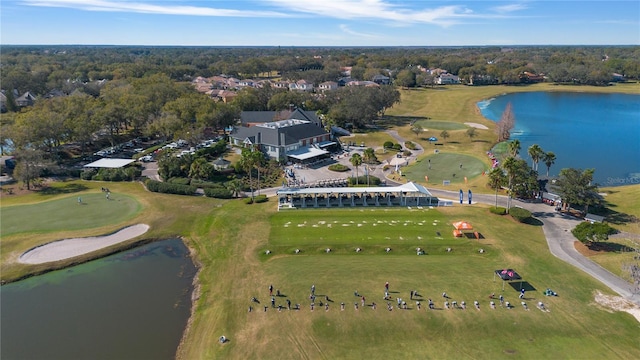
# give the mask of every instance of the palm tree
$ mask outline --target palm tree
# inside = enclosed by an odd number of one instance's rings
[[[543,155],[543,160],[545,164],[547,167],[547,174],[546,172],[547,178],[549,175],[549,171],[551,166],[555,163],[556,157],[556,155],[552,152],[547,152],[547,153]]]
[[[496,167],[491,170],[488,175],[489,177],[488,185],[495,190],[495,206],[497,209],[498,203],[498,191],[506,182],[506,178],[504,173],[502,169]]]
[[[517,170],[518,162],[514,157],[507,157],[502,164],[503,169],[507,172],[508,188],[508,193],[507,212],[510,210],[511,200],[514,184],[515,186],[514,182]]]
[[[363,162],[368,163],[366,164],[377,163],[377,158],[375,154],[375,150],[372,148],[368,148],[363,151]]]
[[[531,157],[532,161],[532,169],[537,171],[538,167],[538,162],[542,159],[545,154],[545,153],[539,145],[535,144],[532,144],[528,149],[528,155]]]
[[[251,196],[254,200],[254,195],[252,177],[252,170],[260,165],[264,157],[263,153],[259,150],[252,147],[251,149],[244,148],[242,151],[240,162],[242,168],[249,173],[249,180],[251,188]]]
[[[508,144],[508,151],[511,157],[515,158],[516,157],[517,157],[520,151],[521,147],[520,141],[516,139],[511,141]]]
[[[226,188],[231,192],[234,197],[238,197],[238,196],[242,190],[243,186],[241,181],[238,179],[234,179],[226,183]]]
[[[355,167],[356,171],[356,186],[358,183],[358,168],[362,163],[362,158],[360,154],[356,153],[355,153],[349,160],[351,164]]]

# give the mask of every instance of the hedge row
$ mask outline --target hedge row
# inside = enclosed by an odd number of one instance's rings
[[[502,207],[499,207],[493,206],[489,208],[490,212],[494,214],[501,215],[505,215],[506,213],[506,208]]]
[[[345,172],[350,170],[350,168],[348,166],[338,163],[334,164],[333,164],[328,167],[329,170],[339,172]]]
[[[146,182],[146,186],[148,190],[154,192],[174,194],[183,195],[194,195],[197,189],[196,187],[184,185],[167,183],[149,179]]]
[[[253,198],[247,198],[243,201],[247,204],[258,203],[263,203],[268,201],[268,199],[266,195],[262,194],[263,195],[258,195]]]
[[[360,185],[367,185],[367,183],[370,185],[375,186],[379,185],[381,182],[380,178],[379,178],[375,176],[369,176],[368,183],[367,181],[367,177],[368,176],[365,175],[357,177],[357,185],[356,182],[356,177],[350,177],[348,178],[348,182],[349,186]]]
[[[204,188],[205,197],[206,196],[211,198],[228,199],[229,199],[233,197],[233,193],[229,190],[225,188],[216,187],[218,188]]]
[[[531,218],[531,212],[525,209],[517,207],[514,207],[509,209],[509,213],[512,217],[520,222],[525,222],[528,220],[527,219]]]

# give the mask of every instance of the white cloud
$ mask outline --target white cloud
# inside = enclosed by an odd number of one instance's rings
[[[23,0],[23,3],[29,6],[48,7],[58,7],[71,8],[89,11],[122,12],[140,13],[170,15],[204,16],[221,17],[289,17],[285,13],[273,11],[254,11],[193,6],[177,5],[159,5],[141,2],[98,0]]]
[[[526,4],[522,3],[513,3],[515,4],[511,4],[499,6],[492,8],[493,11],[500,13],[508,13],[527,9],[529,8]]]
[[[377,35],[365,33],[357,32],[351,29],[346,25],[344,24],[340,24],[339,27],[344,33],[354,36],[363,37],[373,38],[378,37]]]

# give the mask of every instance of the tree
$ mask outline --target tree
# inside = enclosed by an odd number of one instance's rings
[[[572,231],[572,234],[580,241],[590,246],[595,242],[599,242],[608,240],[609,236],[616,233],[617,231],[606,223],[600,223],[582,222],[575,227]]]
[[[214,171],[213,165],[207,162],[204,157],[199,157],[194,160],[191,164],[188,176],[193,179],[205,180],[209,179],[211,175]]]
[[[598,193],[598,186],[592,183],[595,169],[587,169],[583,170],[572,168],[565,168],[560,171],[559,179],[556,182],[563,202],[569,210],[572,205],[584,206],[584,213],[588,213],[588,207],[594,205],[600,205],[602,202],[602,198]]]
[[[440,135],[446,142],[446,139],[450,137],[450,135],[447,130],[443,130],[440,134]]]
[[[513,140],[508,143],[508,151],[510,156],[515,158],[516,157],[517,157],[520,151],[521,147],[520,141],[516,139],[517,140]]]
[[[489,187],[495,190],[495,207],[499,206],[498,205],[498,190],[502,188],[503,186],[507,184],[507,178],[503,170],[497,167],[491,170],[488,175],[488,183]]]
[[[368,148],[363,151],[363,155],[362,158],[364,163],[370,164],[374,164],[378,163],[378,161],[377,157],[373,148]]]
[[[241,154],[240,164],[241,168],[249,174],[249,181],[251,189],[251,196],[252,200],[254,199],[253,182],[252,177],[253,169],[256,168],[257,170],[264,160],[264,154],[258,149],[252,147],[250,148],[243,148]],[[258,171],[258,183],[259,181],[259,169]],[[258,187],[259,189],[259,182]]]
[[[32,148],[23,148],[19,149],[16,149],[14,153],[16,158],[16,166],[13,173],[15,179],[23,182],[27,188],[27,190],[31,190],[31,183],[40,177],[43,171],[50,167],[51,163],[45,160],[44,153],[40,150]]]
[[[542,148],[538,145],[536,144],[532,144],[528,149],[528,154],[531,158],[532,160],[532,168],[537,171],[538,169],[538,162],[544,157],[545,153]]]
[[[466,131],[466,135],[471,139],[476,136],[477,136],[476,129],[477,128],[471,127]]]
[[[507,175],[508,195],[507,208],[507,212],[510,208],[512,195],[513,195],[513,188],[519,164],[518,164],[517,160],[513,157],[509,157],[503,161],[502,166]]]
[[[546,171],[547,178],[549,175],[550,167],[554,164],[556,159],[556,155],[552,152],[548,152],[544,154],[543,159],[544,162],[547,167],[547,173]]]
[[[358,168],[362,163],[363,161],[361,156],[357,153],[355,153],[349,160],[351,164],[355,167],[356,171],[356,184],[358,184]]]
[[[508,103],[504,111],[501,116],[500,120],[496,124],[495,130],[498,137],[498,141],[500,142],[504,141],[509,140],[510,136],[510,132],[515,125],[515,118],[512,107],[511,103]]]
[[[398,73],[394,82],[397,86],[400,86],[405,88],[414,87],[416,84],[416,74],[410,70],[406,69],[402,70]]]
[[[422,126],[419,123],[415,122],[411,127],[411,131],[416,134],[416,135],[419,139],[419,136],[424,130]]]
[[[234,197],[238,197],[243,188],[242,182],[238,179],[234,179],[226,183],[226,188],[232,193]]]

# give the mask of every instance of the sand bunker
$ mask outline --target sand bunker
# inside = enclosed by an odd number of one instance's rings
[[[479,129],[488,130],[488,127],[484,125],[477,123],[469,122],[465,122],[464,124],[471,127]]]
[[[640,307],[632,302],[625,299],[619,296],[615,296],[605,295],[598,291],[595,296],[595,302],[607,309],[615,311],[623,311],[627,312],[632,315],[640,322]]]
[[[111,235],[91,237],[66,239],[53,242],[31,249],[20,256],[18,260],[20,263],[31,264],[39,264],[67,259],[92,252],[140,236],[148,231],[149,226],[145,224],[138,224],[121,229]]]

